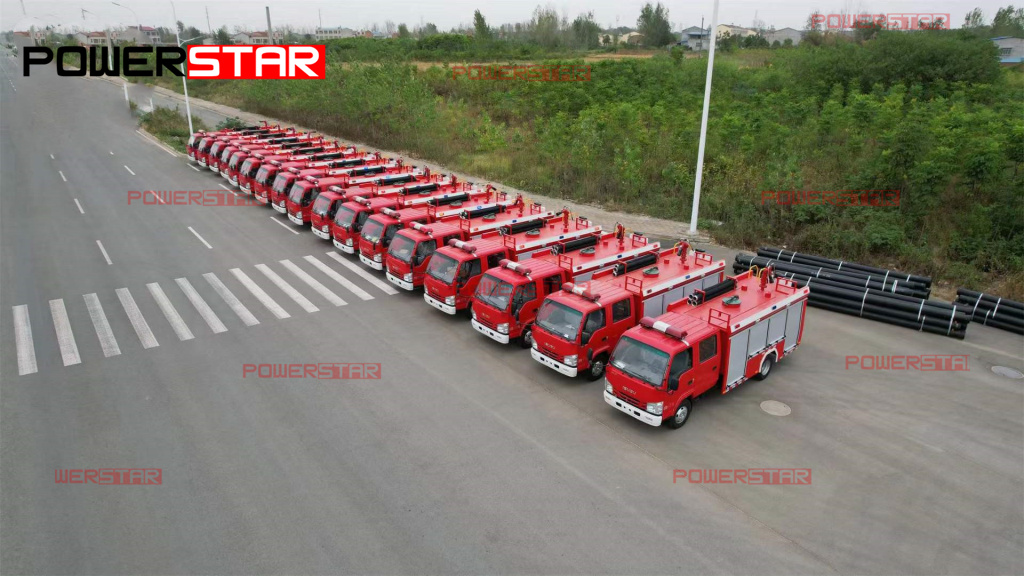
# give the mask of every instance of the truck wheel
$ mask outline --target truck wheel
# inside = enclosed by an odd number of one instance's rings
[[[762,380],[766,379],[769,375],[775,362],[774,361],[774,355],[769,354],[763,359],[759,372],[753,377],[757,380]]]
[[[533,343],[532,326],[529,326],[524,329],[523,333],[520,338],[520,346],[525,349],[531,348]]]
[[[602,354],[591,361],[590,369],[586,372],[586,379],[590,381],[595,381],[599,379],[604,375],[606,366],[606,357]]]
[[[692,405],[691,400],[687,399],[681,402],[674,415],[664,421],[665,425],[672,429],[677,429],[682,427],[688,419],[692,410]]]

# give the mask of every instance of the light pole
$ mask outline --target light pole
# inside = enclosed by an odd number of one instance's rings
[[[182,69],[183,74],[182,78],[186,109],[186,115],[188,122],[190,138],[194,134],[193,125],[191,116],[189,99],[188,95],[186,78],[187,74],[185,64],[183,62]],[[178,47],[180,48],[183,43],[180,39],[180,35],[178,31],[176,11],[173,1],[171,1],[172,13],[174,20],[174,28]],[[186,42],[197,39],[198,37],[183,41]],[[187,62],[187,54],[186,56],[186,64]]]
[[[715,0],[710,30],[709,58],[707,68],[704,100],[695,179],[695,184],[689,233],[691,235],[697,235],[697,227],[698,213],[701,189],[709,109],[716,39],[715,31],[717,23],[719,0]]]
[[[134,10],[127,6],[122,5],[116,2],[112,2],[113,5],[129,10],[135,17],[137,22],[137,28],[141,36],[142,32],[141,24],[137,15]]]

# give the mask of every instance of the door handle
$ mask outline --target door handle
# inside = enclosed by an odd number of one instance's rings
[[[692,379],[688,381],[687,386],[692,386],[694,382],[694,380]]]
[[[712,367],[712,371],[717,371],[717,365],[716,365]]]

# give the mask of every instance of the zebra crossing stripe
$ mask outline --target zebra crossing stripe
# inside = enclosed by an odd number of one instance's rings
[[[175,332],[181,341],[195,339],[193,334],[176,310],[158,283],[148,283],[147,287]]]
[[[144,349],[160,346],[157,341],[131,294],[127,288],[120,288],[115,291],[131,323],[137,334]]]
[[[13,306],[18,367],[19,375],[24,375],[38,372],[30,321],[28,310],[26,305]]]
[[[361,299],[366,300],[374,299],[372,296],[313,256],[304,256],[304,259],[313,265]]]
[[[319,308],[312,303],[265,264],[257,264],[255,267],[259,270],[279,288],[290,297],[308,313],[318,312]]]
[[[364,268],[349,261],[336,252],[329,252],[327,255],[350,270],[389,295],[394,295],[398,293],[391,285],[368,272]]]
[[[121,354],[119,347],[108,320],[104,313],[98,297],[94,292],[83,296],[91,319],[97,334],[102,349],[105,357],[117,356]]]
[[[323,297],[336,306],[341,306],[346,304],[346,302],[292,262],[286,259],[279,262],[287,268],[287,269],[323,296]]]
[[[81,359],[74,336],[63,299],[49,300],[51,313],[64,366],[76,365],[81,363]]]
[[[247,275],[237,267],[230,270],[241,283],[270,311],[279,319],[283,319],[290,318],[290,314],[279,305],[259,286]]]
[[[226,327],[186,278],[176,278],[176,282],[180,288],[196,309],[200,315],[209,326],[214,333],[220,333],[228,331]]]
[[[260,323],[255,317],[221,281],[217,276],[212,273],[206,273],[203,276],[207,281],[243,322],[247,326],[252,326]]]

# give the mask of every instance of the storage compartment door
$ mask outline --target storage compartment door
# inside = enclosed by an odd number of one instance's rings
[[[747,358],[747,348],[750,331],[749,329],[733,335],[730,341],[730,356],[728,362],[728,368],[726,382],[726,387],[730,388],[739,380],[743,377]]]
[[[769,318],[768,322],[769,326],[767,344],[772,347],[785,337],[787,316],[789,309],[783,309]]]
[[[657,295],[651,297],[644,301],[644,316],[656,317],[660,315],[664,312],[664,295]]]
[[[748,329],[750,335],[747,347],[747,358],[751,357],[756,353],[767,347],[768,340],[767,339],[769,323],[764,320],[752,326]]]
[[[786,324],[784,350],[788,351],[797,346],[805,312],[806,300],[796,305],[792,306],[788,309],[788,316]]]

